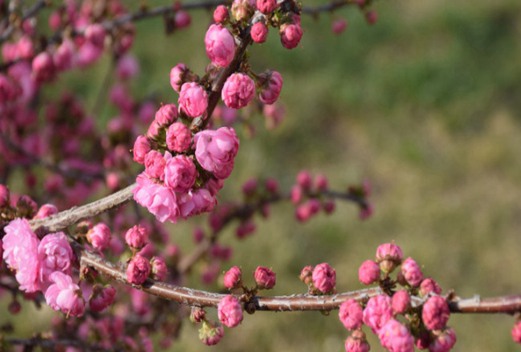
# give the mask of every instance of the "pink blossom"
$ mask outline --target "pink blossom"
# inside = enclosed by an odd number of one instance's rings
[[[376,253],[376,262],[380,264],[380,269],[385,273],[390,273],[395,269],[397,265],[401,264],[403,257],[403,253],[401,248],[393,243],[386,243],[378,246]]]
[[[250,33],[252,40],[256,43],[263,43],[266,41],[268,34],[268,27],[264,23],[259,21],[254,24],[251,28]]]
[[[163,180],[164,176],[166,161],[162,154],[156,150],[150,150],[145,157],[145,173],[151,178]]]
[[[116,73],[119,79],[124,80],[129,79],[135,76],[139,73],[139,63],[133,55],[127,54],[120,58],[118,61],[116,69]]]
[[[298,185],[293,185],[291,189],[290,194],[291,202],[295,205],[299,204],[302,201],[303,197],[303,188]]]
[[[337,35],[342,33],[347,27],[347,21],[344,19],[338,19],[332,22],[332,32]]]
[[[371,297],[367,303],[363,313],[363,320],[366,325],[370,327],[373,332],[376,333],[382,328],[385,323],[392,318],[391,298],[384,294],[382,294],[377,296]]]
[[[232,328],[238,325],[242,322],[243,318],[243,314],[242,309],[240,303],[236,297],[232,295],[228,295],[221,299],[218,305],[218,317],[221,323],[230,328]]]
[[[259,99],[262,103],[267,104],[274,104],[277,100],[280,94],[282,88],[283,82],[282,76],[279,72],[275,71],[269,71],[267,74],[267,81],[259,95]]]
[[[302,204],[297,207],[296,210],[295,215],[297,220],[301,222],[305,222],[309,220],[312,216],[316,215],[320,210],[321,206],[320,201],[317,199],[309,199],[309,200]]]
[[[179,63],[171,69],[170,74],[170,83],[172,87],[175,91],[179,93],[184,82],[184,78],[185,76],[189,71],[186,65],[182,63]]]
[[[176,122],[169,126],[166,132],[166,143],[169,150],[180,153],[187,151],[190,147],[192,139],[191,132],[187,126],[180,122]]]
[[[85,309],[85,303],[81,295],[81,291],[78,285],[73,283],[71,276],[58,271],[56,271],[49,276],[50,282],[52,283],[45,292],[45,298],[48,305],[55,310],[59,310],[68,315],[77,316],[82,316]]]
[[[214,22],[219,23],[223,23],[227,20],[229,19],[229,15],[227,7],[223,5],[218,5],[214,11],[213,16]]]
[[[4,229],[5,235],[2,240],[3,242],[3,259],[11,269],[16,270],[16,278],[20,285],[20,289],[27,292],[33,292],[41,290],[41,284],[39,279],[40,263],[38,259],[38,247],[40,242],[36,236],[32,231],[27,219],[15,219],[8,224]]]
[[[357,329],[361,327],[363,322],[363,310],[360,304],[356,300],[352,299],[349,299],[342,303],[339,309],[339,318],[342,323],[347,330],[353,330]]]
[[[256,6],[258,10],[264,14],[268,15],[276,9],[278,5],[276,0],[256,0]]]
[[[55,66],[57,70],[61,70],[62,71],[71,68],[74,64],[74,53],[76,49],[74,43],[69,39],[65,39],[57,48],[53,55],[53,61]]]
[[[182,194],[179,199],[179,206],[181,214],[183,218],[187,218],[204,212],[208,212],[212,210],[217,203],[216,199],[207,189],[201,188],[195,191],[191,191],[185,194]]]
[[[151,265],[152,269],[151,269],[153,277],[155,280],[164,281],[167,275],[168,271],[168,269],[165,262],[163,258],[159,257],[153,257],[151,260]]]
[[[87,239],[95,249],[102,251],[109,246],[111,237],[111,232],[109,228],[106,224],[102,223],[98,223],[91,229],[87,233]]]
[[[144,247],[148,243],[149,233],[148,229],[145,227],[140,225],[136,225],[126,231],[125,236],[125,240],[128,246],[136,249],[140,249]]]
[[[312,274],[312,278],[313,284],[320,292],[324,293],[328,293],[333,291],[335,287],[336,283],[336,271],[327,263],[322,263],[315,266]]]
[[[224,275],[223,282],[224,280],[224,286],[229,289],[233,289],[238,287],[240,284],[242,277],[242,273],[241,269],[237,266],[232,266]]]
[[[165,173],[164,178],[166,186],[177,192],[184,193],[188,192],[195,182],[197,174],[196,168],[191,158],[183,155],[177,155],[177,156],[170,158],[166,163],[164,171]]]
[[[448,305],[444,297],[438,296],[432,296],[427,300],[423,306],[422,311],[422,319],[427,329],[432,330],[439,330],[443,329],[446,325],[450,317],[450,313]]]
[[[352,333],[352,335],[347,338],[345,342],[345,351],[348,352],[369,352],[370,350],[370,346],[367,341],[365,337],[365,335],[361,330],[357,330]]]
[[[255,0],[233,0],[231,7],[231,12],[234,19],[238,22],[245,21],[249,19],[253,15],[254,11],[255,4]]]
[[[514,325],[511,331],[511,333],[513,340],[517,343],[521,344],[521,321],[517,321]]]
[[[152,140],[157,140],[159,136],[159,133],[162,128],[162,126],[154,120],[155,121],[152,121],[148,128],[146,133],[146,137]]]
[[[368,24],[372,25],[376,23],[378,18],[378,15],[376,11],[372,10],[365,12],[365,17]]]
[[[419,295],[424,297],[431,293],[433,293],[439,295],[443,292],[441,288],[435,280],[431,278],[425,278],[421,283],[419,289]]]
[[[216,130],[207,130],[197,133],[194,137],[194,141],[196,149],[195,154],[197,160],[202,168],[213,173],[216,178],[223,179],[228,177],[233,169],[234,159],[237,153],[239,146],[239,141],[233,128],[222,127]]]
[[[301,170],[297,175],[296,178],[297,184],[304,190],[310,190],[312,186],[313,182],[312,176],[311,175],[309,171],[305,170]]]
[[[140,255],[135,255],[130,261],[127,267],[126,274],[127,281],[133,284],[142,285],[146,280],[149,276],[151,272],[151,267],[150,263],[148,259]]]
[[[137,185],[133,190],[134,198],[139,204],[147,208],[161,222],[168,220],[175,223],[180,213],[175,193],[167,187],[158,184],[152,181],[152,180],[142,173],[138,176],[136,181]]]
[[[359,281],[366,285],[372,284],[372,283],[377,281],[380,277],[380,268],[377,263],[371,260],[367,260],[362,263],[362,264],[359,269]]]
[[[206,320],[206,312],[203,308],[193,306],[195,307],[192,307],[189,320],[194,323],[200,323]]]
[[[388,351],[393,352],[414,352],[414,339],[412,335],[408,329],[402,324],[393,318],[388,320],[378,332],[378,336],[383,347],[385,347]]]
[[[303,34],[302,29],[299,22],[294,24],[283,24],[280,28],[280,36],[281,42],[284,47],[288,49],[292,49],[298,46]]]
[[[177,118],[177,108],[175,104],[165,104],[160,107],[155,114],[155,121],[161,126],[168,126],[174,122]]]
[[[65,274],[70,275],[72,266],[71,265],[73,258],[73,252],[66,235],[62,232],[48,234],[42,239],[38,246],[38,259],[40,263],[40,281],[45,282],[49,281],[49,277],[53,272],[58,271],[62,272]]]
[[[257,189],[258,185],[257,179],[255,178],[249,178],[242,186],[242,192],[243,192],[245,196],[250,196],[254,195]]]
[[[174,19],[175,27],[178,29],[180,29],[188,27],[191,23],[191,17],[189,13],[183,10],[178,10],[180,11],[176,11]]]
[[[84,67],[88,66],[96,61],[103,53],[103,49],[95,45],[90,42],[86,42],[78,49],[76,57],[76,62],[80,67]]]
[[[203,324],[199,331],[199,338],[206,346],[211,346],[215,345],[220,342],[224,335],[224,331],[223,326],[211,323],[207,321],[203,321]]]
[[[243,221],[242,221],[236,229],[235,233],[237,237],[237,238],[242,239],[249,235],[254,233],[256,229],[256,226],[254,222],[250,219],[249,220]]]
[[[34,215],[34,219],[42,219],[58,213],[58,210],[56,206],[52,204],[43,204],[39,209],[35,216]]]
[[[134,144],[133,151],[133,160],[141,164],[144,164],[146,155],[151,149],[150,143],[147,137],[141,135],[139,136],[138,136]]]
[[[418,264],[413,259],[409,257],[402,264],[401,269],[401,273],[408,284],[414,287],[419,286],[423,279],[423,274]]]
[[[212,24],[206,33],[205,38],[206,53],[214,65],[222,67],[228,66],[234,58],[236,45],[232,34],[228,30],[220,24]]]
[[[114,302],[115,298],[116,292],[115,288],[109,285],[105,287],[103,287],[96,285],[93,289],[92,295],[90,296],[89,301],[90,309],[94,312],[100,312],[104,310],[108,307]]]
[[[266,267],[258,266],[255,271],[254,274],[255,281],[257,285],[258,288],[263,289],[271,289],[275,286],[276,282],[276,274],[270,269]]]
[[[179,106],[179,110],[185,113],[189,117],[196,117],[200,116],[204,114],[208,106],[208,96],[204,88],[198,84],[194,82],[187,82],[182,85],[178,100]]]
[[[392,297],[392,308],[394,313],[399,314],[403,314],[410,308],[410,304],[411,300],[409,293],[405,290],[400,290],[396,292],[395,292],[393,296]]]
[[[55,72],[55,68],[53,60],[51,55],[46,52],[42,52],[35,57],[32,62],[32,68],[35,80],[38,82],[48,81],[54,78]]]
[[[85,39],[89,42],[93,44],[95,46],[99,48],[103,48],[106,33],[104,28],[102,24],[97,23],[93,23],[95,24],[90,24],[85,30]]]
[[[227,107],[238,109],[245,107],[253,98],[255,94],[255,84],[253,80],[248,75],[241,73],[234,73],[228,77],[224,85],[221,93],[222,99]]]
[[[435,334],[434,339],[428,347],[429,352],[447,352],[451,350],[454,346],[457,341],[455,331],[451,328],[447,328],[440,333]]]

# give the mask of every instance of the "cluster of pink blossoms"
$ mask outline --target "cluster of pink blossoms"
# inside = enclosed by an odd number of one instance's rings
[[[385,293],[370,298],[363,304],[353,299],[346,300],[340,307],[339,318],[347,330],[352,331],[345,343],[346,352],[356,352],[369,351],[370,348],[361,329],[363,325],[368,326],[378,337],[382,346],[390,352],[412,352],[416,348],[433,352],[446,352],[451,350],[456,342],[456,337],[453,329],[447,326],[450,315],[449,307],[445,298],[441,296],[441,289],[433,279],[424,277],[420,267],[412,258],[403,259],[403,253],[400,247],[392,243],[379,245],[376,254],[376,260],[368,260],[362,263],[359,269],[359,280],[366,285],[377,283],[382,287]],[[418,296],[423,302],[413,304],[412,295]],[[399,268],[395,280],[389,275]],[[398,290],[397,285],[403,287]]]

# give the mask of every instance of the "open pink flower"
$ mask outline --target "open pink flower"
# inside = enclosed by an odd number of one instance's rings
[[[222,99],[227,107],[238,109],[246,106],[253,98],[255,94],[255,84],[253,80],[248,75],[241,73],[234,73],[228,77],[224,85],[221,93]]]
[[[158,184],[154,182],[143,173],[138,176],[136,181],[137,185],[133,190],[134,198],[139,204],[147,208],[161,222],[168,220],[175,223],[180,214],[179,208],[177,204],[177,199],[175,193],[167,187]]]
[[[438,330],[443,329],[446,325],[450,317],[450,311],[447,302],[444,297],[438,296],[432,296],[427,300],[423,306],[422,311],[422,319],[427,329],[432,330]]]
[[[225,67],[229,65],[233,59],[235,52],[235,42],[232,34],[224,27],[220,24],[212,24],[206,33],[205,38],[205,42],[206,52],[209,58],[215,66]]]
[[[226,326],[231,328],[236,326],[240,324],[243,319],[243,315],[242,308],[237,298],[232,295],[227,295],[219,302],[218,307],[218,317],[222,324]]]
[[[207,130],[199,132],[194,136],[194,140],[196,149],[195,154],[197,160],[204,169],[213,173],[217,178],[222,179],[227,178],[230,174],[233,168],[234,159],[237,153],[239,146],[239,141],[233,128],[222,127],[217,130]]]
[[[352,299],[349,299],[341,304],[339,311],[339,319],[343,324],[345,328],[349,330],[353,330],[357,329],[362,326],[363,318],[363,310],[360,304],[356,300]]]
[[[196,179],[197,173],[195,165],[189,157],[182,155],[178,155],[171,158],[166,162],[164,179],[166,185],[176,192],[185,193],[194,185]]]
[[[208,212],[212,210],[217,203],[217,201],[214,195],[212,195],[210,191],[204,188],[200,188],[199,190],[193,191],[180,195],[178,201],[181,214],[183,218],[187,218],[204,212]]]
[[[371,328],[374,333],[377,333],[392,317],[391,298],[383,293],[382,295],[371,297],[367,303],[363,313],[363,320],[365,324]]]
[[[85,303],[81,295],[81,291],[78,285],[72,282],[72,277],[61,272],[58,271],[51,274],[49,277],[51,284],[45,292],[46,303],[55,310],[59,310],[66,314],[74,316],[79,316],[83,315],[85,308]]]
[[[192,117],[196,117],[200,116],[204,114],[208,106],[208,96],[204,88],[198,84],[194,82],[187,82],[182,85],[178,100],[179,106],[180,111],[184,112],[187,116]]]
[[[49,281],[49,277],[53,272],[58,271],[62,272],[65,274],[70,275],[71,269],[71,263],[73,259],[73,252],[65,234],[62,232],[55,233],[46,235],[39,244],[38,249],[38,258],[40,262],[40,280],[43,282]]]

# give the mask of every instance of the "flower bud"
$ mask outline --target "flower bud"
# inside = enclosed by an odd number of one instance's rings
[[[280,37],[282,45],[287,49],[292,49],[298,46],[302,37],[303,33],[300,24],[283,24],[280,28]]]
[[[205,321],[203,321],[203,324],[199,331],[199,339],[205,344],[209,346],[216,345],[221,340],[224,335],[224,330],[222,326]]]
[[[400,290],[396,292],[395,292],[393,296],[392,297],[392,308],[394,313],[397,314],[403,314],[410,308],[410,304],[411,300],[409,293],[405,290]]]
[[[418,287],[423,279],[423,274],[418,264],[412,258],[408,258],[402,263],[401,270],[401,274],[406,283],[413,287]]]
[[[205,46],[207,55],[213,64],[217,66],[224,67],[228,66],[231,62],[235,54],[236,45],[232,34],[226,28],[219,24],[212,24],[209,28],[205,36]]]
[[[230,290],[234,289],[240,286],[242,277],[242,273],[240,268],[236,266],[234,266],[231,268],[225,273],[224,278],[224,286]]]
[[[190,317],[190,321],[194,323],[200,323],[204,321],[206,317],[206,312],[203,308],[194,306],[193,308],[192,306]]]
[[[243,21],[247,20],[252,16],[254,12],[254,8],[252,6],[250,2],[250,0],[234,0],[231,6],[231,11],[233,18],[237,21]]]
[[[352,299],[349,299],[342,303],[339,309],[339,318],[342,323],[347,330],[353,330],[357,329],[361,327],[363,322],[363,310],[360,304],[356,300]]]
[[[255,94],[255,84],[253,80],[247,75],[242,73],[234,73],[228,77],[223,87],[221,95],[222,95],[222,99],[227,107],[238,109],[245,107],[253,98]]]
[[[104,310],[108,307],[114,302],[116,291],[113,287],[109,285],[105,287],[98,285],[94,285],[92,293],[89,299],[89,303],[90,307],[93,312],[100,312]]]
[[[313,269],[314,269],[312,266],[308,265],[309,266],[305,266],[301,271],[300,276],[299,274],[299,279],[307,285],[310,285],[312,282],[312,277]]]
[[[255,271],[254,276],[256,284],[259,289],[271,289],[275,286],[276,282],[276,274],[270,269],[265,267],[259,266],[258,266]]]
[[[88,231],[86,236],[88,241],[97,250],[101,251],[108,247],[111,237],[111,232],[109,228],[106,224],[102,223],[98,223],[98,224]]]
[[[146,227],[140,225],[136,225],[126,231],[125,236],[125,240],[128,246],[135,249],[140,249],[144,247],[148,243],[149,233]]]
[[[221,323],[230,328],[232,328],[240,324],[243,319],[243,315],[242,308],[237,298],[232,295],[227,295],[219,302],[218,307],[218,317]]]
[[[45,204],[41,206],[34,218],[37,219],[42,219],[58,213],[58,210],[56,206],[52,204]]]
[[[375,262],[371,260],[367,260],[362,263],[359,269],[358,275],[359,277],[359,281],[365,285],[369,285],[379,280],[380,278],[380,269],[379,265]]]
[[[254,24],[251,28],[250,33],[252,40],[256,43],[263,43],[266,41],[268,33],[268,27],[264,23],[259,21]]]
[[[278,5],[276,0],[256,0],[256,6],[258,10],[264,14],[268,15],[274,11],[277,7]]]
[[[438,296],[432,296],[427,300],[423,306],[422,311],[422,320],[426,328],[430,330],[439,330],[444,329],[450,317],[450,311],[447,302],[444,297]]]
[[[277,100],[279,96],[282,89],[283,81],[282,77],[280,73],[276,71],[269,71],[262,75],[265,77],[265,82],[262,87],[262,90],[259,95],[259,99],[262,103],[267,104],[274,104]]]
[[[134,144],[133,151],[133,160],[141,164],[144,164],[146,154],[151,150],[150,142],[149,142],[148,138],[142,135],[141,135],[139,136],[138,136]]]
[[[229,19],[229,13],[227,7],[223,5],[220,5],[216,7],[213,14],[213,18],[216,23],[223,23],[227,20]]]
[[[148,259],[140,255],[135,255],[131,260],[127,267],[126,274],[127,281],[133,284],[142,285],[146,280],[150,274],[151,270],[150,263]]]
[[[397,266],[401,264],[403,257],[403,253],[400,247],[392,243],[381,244],[377,249],[376,254],[376,262],[380,264],[380,269],[385,273],[389,273],[393,271]]]
[[[177,118],[177,108],[175,104],[167,104],[162,106],[157,110],[157,111],[155,115],[155,121],[161,126],[168,126],[172,124]]]
[[[345,348],[346,352],[369,352],[370,350],[370,346],[367,341],[364,332],[361,330],[356,330],[346,339],[345,344]]]
[[[179,110],[181,111],[189,117],[195,118],[204,114],[208,106],[208,96],[204,88],[198,84],[194,82],[183,83],[179,96]]]
[[[322,263],[315,266],[312,275],[312,279],[314,287],[323,293],[329,293],[333,292],[336,284],[336,271],[327,263]]]
[[[163,281],[165,280],[167,275],[168,269],[165,262],[162,258],[158,257],[153,257],[151,260],[151,267],[152,275],[154,279],[159,281]]]

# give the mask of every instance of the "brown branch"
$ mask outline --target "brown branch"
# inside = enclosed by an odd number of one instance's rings
[[[133,184],[119,191],[108,196],[82,206],[71,208],[46,218],[32,220],[29,222],[33,231],[41,229],[47,232],[54,232],[62,230],[84,219],[93,217],[118,206],[130,200],[133,195],[132,191],[136,184]]]

